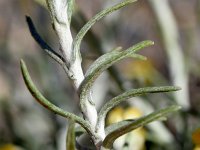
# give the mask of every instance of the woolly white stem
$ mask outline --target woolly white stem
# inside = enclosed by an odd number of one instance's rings
[[[67,64],[66,64],[69,70],[68,75],[72,80],[77,91],[84,78],[83,71],[81,65],[81,58],[77,55],[74,62],[72,62],[73,53],[73,49],[72,44],[73,40],[70,29],[70,24],[68,18],[68,1],[66,0],[46,0],[50,11],[54,27],[59,39],[60,45],[60,50],[61,50],[63,54]],[[89,121],[92,129],[94,129],[95,126],[97,121],[97,112],[95,106],[93,105],[88,101],[89,102],[86,102],[84,110],[82,110],[85,119]]]
[[[49,7],[53,23],[55,30],[59,38],[60,46],[61,46],[61,50],[63,54],[65,57],[66,61],[70,61],[71,57],[72,49],[72,41],[73,41],[70,29],[70,25],[69,24],[67,11],[68,7],[67,2],[66,0],[47,0],[48,7]]]

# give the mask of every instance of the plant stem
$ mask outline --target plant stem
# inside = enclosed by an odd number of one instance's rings
[[[72,43],[73,41],[70,29],[70,26],[68,12],[68,1],[66,0],[47,0],[48,7],[50,12],[55,30],[58,36],[60,45],[60,49],[64,56],[65,62],[66,60],[66,65],[69,69],[69,71],[68,75],[73,82],[74,86],[77,91],[84,78],[83,72],[81,64],[81,56],[76,54],[74,59],[73,52],[73,48]],[[84,109],[81,110],[84,116],[84,119],[88,121],[90,124],[92,129],[94,130],[96,124],[97,118],[97,111],[95,107],[96,106],[92,104],[88,101],[86,101]],[[92,100],[92,97],[89,98]],[[96,143],[96,141],[93,142]]]

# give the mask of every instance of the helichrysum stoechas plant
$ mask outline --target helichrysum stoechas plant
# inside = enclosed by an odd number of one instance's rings
[[[31,33],[33,37],[38,43],[47,53],[52,58],[61,65],[69,78],[70,78],[80,99],[80,110],[84,117],[80,117],[72,113],[66,111],[52,104],[48,99],[44,97],[34,84],[29,74],[28,70],[24,61],[20,60],[22,74],[27,87],[33,96],[41,105],[57,114],[70,120],[69,129],[66,147],[71,150],[75,149],[75,131],[74,127],[76,123],[83,127],[91,139],[94,146],[97,150],[102,149],[111,149],[114,141],[119,137],[135,129],[145,125],[153,121],[158,120],[164,117],[165,118],[168,114],[180,109],[180,106],[175,105],[156,111],[146,116],[141,117],[135,120],[133,119],[124,120],[113,124],[105,128],[105,117],[110,110],[122,102],[132,97],[143,95],[149,93],[156,93],[174,91],[181,89],[173,86],[153,87],[148,87],[137,89],[132,89],[121,94],[111,99],[97,112],[91,93],[92,86],[101,73],[117,62],[128,57],[145,60],[144,56],[137,54],[138,51],[146,47],[153,45],[153,41],[143,41],[134,45],[127,49],[117,48],[114,50],[103,55],[93,62],[84,75],[81,65],[81,61],[80,46],[83,38],[88,31],[94,24],[105,16],[136,1],[134,0],[125,0],[118,4],[102,11],[97,14],[83,26],[74,39],[72,37],[70,29],[70,25],[74,1],[72,0],[46,0],[47,4],[52,20],[53,27],[59,39],[61,54],[59,54],[52,49],[38,34],[30,17],[27,17],[27,22]]]

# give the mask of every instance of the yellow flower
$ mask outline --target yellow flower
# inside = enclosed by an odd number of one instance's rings
[[[143,150],[145,146],[146,130],[142,127],[132,131],[124,136],[121,137],[115,141],[114,146],[114,147],[118,149],[122,148],[126,140],[127,144],[128,142],[129,148],[134,147],[134,150]],[[107,117],[107,121],[108,125],[114,123],[127,119],[136,119],[142,116],[142,112],[137,108],[133,107],[130,107],[126,109],[124,109],[121,107],[116,107],[109,113]]]
[[[144,85],[149,85],[149,84],[151,85],[153,81],[153,79],[155,76],[155,69],[151,61],[147,60],[146,61],[140,60],[133,60],[135,61],[127,62],[127,64],[123,65],[123,67],[121,68],[127,78],[131,79],[135,79],[139,81],[141,83],[146,84]]]
[[[123,114],[123,119],[136,119],[142,116],[142,112],[137,108],[133,107],[130,107],[126,109],[125,110]]]
[[[192,150],[200,150],[200,147],[198,146],[197,146]]]
[[[122,107],[117,107],[115,108],[108,114],[107,119],[107,124],[109,125],[115,123],[116,123],[123,120],[123,111],[124,111]]]
[[[129,135],[126,135],[130,137],[128,137],[129,139],[129,148],[134,147],[134,150],[143,150],[144,148],[146,133],[145,129],[143,127],[139,127],[141,128],[138,128],[127,134]],[[123,119],[136,119],[142,116],[143,115],[141,111],[137,108],[133,107],[130,107],[124,111],[123,115]]]

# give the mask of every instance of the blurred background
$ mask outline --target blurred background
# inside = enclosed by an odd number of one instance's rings
[[[123,47],[125,49],[143,40],[153,40],[156,44],[139,52],[148,58],[147,62],[133,59],[123,60],[110,69],[100,77],[94,87],[94,97],[98,108],[100,108],[104,102],[128,89],[149,86],[174,85],[182,87],[181,92],[162,94],[156,94],[146,95],[142,97],[133,98],[116,110],[113,110],[113,114],[108,116],[108,120],[115,115],[119,118],[123,119],[122,115],[130,108],[138,111],[130,111],[130,114],[140,112],[138,117],[149,113],[155,110],[177,103],[183,107],[182,111],[173,115],[165,122],[159,122],[153,123],[146,127],[141,135],[143,139],[142,146],[137,149],[155,150],[163,149],[170,150],[195,150],[200,149],[200,91],[200,53],[199,49],[200,29],[200,0],[137,0],[139,1],[120,10],[106,17],[95,25],[86,36],[81,46],[81,51],[83,59],[84,72],[96,58],[118,46]],[[72,85],[61,67],[45,54],[31,36],[25,18],[26,14],[31,17],[39,33],[45,40],[51,46],[59,53],[59,46],[58,39],[52,27],[50,17],[43,0],[0,0],[0,150],[15,150],[19,149],[36,150],[65,150],[65,141],[67,120],[52,113],[41,106],[34,100],[24,84],[20,70],[19,62],[22,57],[25,60],[33,80],[37,86],[50,101],[66,110],[79,114],[77,97]],[[120,0],[76,0],[76,3],[71,25],[71,29],[74,37],[80,29],[90,18],[103,9],[120,2]],[[126,141],[127,137],[122,143],[131,143],[130,140]]]

